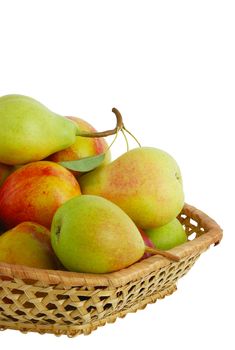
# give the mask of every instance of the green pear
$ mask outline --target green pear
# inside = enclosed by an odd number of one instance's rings
[[[144,242],[137,228],[131,219],[117,206],[111,202],[101,197],[88,195],[74,197],[62,205],[56,212],[53,219],[51,229],[51,238],[52,246],[57,256],[63,265],[69,270],[78,272],[97,273],[106,273],[122,269],[132,264],[137,261],[144,255],[145,248]]]
[[[169,223],[163,226],[151,229],[145,231],[148,236],[157,248],[161,250],[168,250],[174,247],[184,243],[187,241],[187,237],[186,233],[178,219],[174,218],[176,219],[173,220]]]
[[[167,153],[159,149],[148,147],[143,147],[128,151],[111,163],[95,170],[82,176],[79,181],[83,194],[98,195],[110,200],[121,208],[128,214],[138,227],[145,229],[152,228],[166,224],[172,220],[178,215],[182,208],[184,203],[184,195],[180,170],[175,160]]]
[[[0,163],[11,165],[23,164],[43,159],[51,154],[64,149],[70,146],[75,142],[77,130],[76,124],[70,120],[52,112],[39,102],[29,97],[20,95],[7,95],[0,98]]]

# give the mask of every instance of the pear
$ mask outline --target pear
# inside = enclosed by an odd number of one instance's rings
[[[116,204],[126,212],[139,228],[145,229],[158,227],[166,224],[172,220],[178,215],[182,208],[184,203],[184,197],[181,174],[179,167],[174,159],[167,153],[162,150],[150,147],[143,147],[128,151],[111,163],[84,175],[79,180],[80,185],[83,194],[88,194],[101,196],[111,201]]]
[[[53,269],[59,268],[58,262],[56,257],[52,249],[50,241],[50,231],[44,227],[38,224],[31,222],[23,222],[14,228],[4,233],[0,237],[0,262],[23,265],[36,268]]]
[[[142,238],[144,241],[146,247],[155,248],[155,246],[151,239],[149,237],[143,230],[139,228],[139,231],[142,237]],[[146,251],[140,260],[143,260],[151,256],[152,254]]]
[[[11,165],[23,164],[43,159],[55,152],[65,149],[74,143],[76,138],[76,134],[78,129],[75,123],[70,120],[52,112],[39,102],[29,97],[20,95],[7,95],[0,98],[0,163]]]
[[[117,206],[111,202],[101,197],[89,195],[75,197],[63,204],[56,212],[53,219],[51,229],[51,238],[52,246],[57,256],[63,265],[69,270],[77,272],[96,273],[106,273],[122,269],[132,264],[137,261],[143,256],[145,249],[144,242],[137,228],[131,219]]]
[[[165,225],[160,227],[147,230],[146,229],[146,233],[151,240],[157,248],[163,250],[167,250],[184,243],[187,242],[187,235],[181,224],[177,218],[176,218],[169,223]]]
[[[53,154],[48,157],[48,160],[55,162],[61,162],[81,159],[87,157],[98,155],[105,152],[105,157],[102,165],[110,162],[111,156],[110,151],[106,142],[105,138],[89,138],[77,136],[74,144],[67,148]],[[79,126],[77,127],[85,132],[97,133],[97,132],[89,123],[82,119],[77,117],[66,117],[71,120]],[[79,176],[79,171],[74,171],[70,170],[75,176]]]
[[[9,229],[25,221],[29,221],[36,222],[50,229],[52,219],[58,207],[70,198],[81,194],[80,187],[75,177],[66,169],[57,163],[46,161],[39,161],[27,164],[14,171],[4,182],[0,189],[0,220],[5,228]]]
[[[2,164],[0,164],[0,187],[1,187],[3,183],[6,179],[11,173],[13,171],[12,167]]]

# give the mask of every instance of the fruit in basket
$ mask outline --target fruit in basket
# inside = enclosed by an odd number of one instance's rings
[[[73,197],[81,194],[79,184],[73,175],[66,169],[60,165],[49,161],[41,161],[28,164],[20,168],[11,174],[0,188],[0,220],[6,228],[11,228],[24,221],[32,221],[49,228],[54,214],[58,207],[66,201]]]
[[[130,216],[137,226],[145,229],[152,228],[166,224],[172,220],[178,215],[182,208],[184,203],[184,197],[180,170],[175,160],[167,153],[159,149],[148,147],[143,147],[128,151],[111,163],[82,176],[79,180],[83,194],[87,194],[98,195],[108,199],[119,206]]]
[[[146,230],[146,232],[149,238],[150,238],[157,248],[163,250],[167,250],[184,243],[187,242],[187,236],[185,231],[179,220],[175,218],[174,220],[173,220],[169,223],[161,227],[154,228],[152,229]]]
[[[143,230],[139,228],[139,233],[140,231],[143,241],[144,239],[145,246],[152,248],[155,248],[155,246],[151,239],[148,236]],[[143,259],[145,259],[151,256],[153,254],[146,252],[145,252],[142,258],[141,257],[141,261]]]
[[[0,186],[2,185],[5,180],[10,174],[12,170],[11,167],[8,166],[4,164],[0,164]]]
[[[48,160],[56,162],[75,160],[96,155],[103,153],[107,150],[108,146],[104,138],[86,138],[77,136],[74,144],[67,148],[53,154],[48,157]],[[77,124],[78,128],[86,132],[97,132],[90,124],[83,120],[79,118],[75,117],[66,117]],[[110,159],[110,151],[105,152],[105,158],[103,164],[109,163]],[[80,173],[75,171],[73,172],[76,176]]]
[[[11,165],[22,164],[39,160],[44,158],[57,151],[67,148],[75,142],[76,133],[78,129],[75,123],[68,119],[60,116],[47,108],[39,102],[29,97],[20,95],[7,95],[0,98],[0,162]]]
[[[14,228],[4,233],[0,237],[0,262],[6,262],[4,263],[14,264],[25,265],[30,267],[48,269],[56,269],[58,266],[57,259],[51,247],[50,238],[50,232],[44,227],[35,223],[31,222],[25,222],[20,224]]]
[[[95,273],[106,273],[122,269],[132,264],[137,261],[143,256],[145,249],[144,242],[136,226],[126,213],[113,203],[101,197],[89,195],[82,195],[74,198],[63,204],[56,212],[52,222],[51,233],[51,238],[52,246],[57,256],[61,262],[68,270],[80,272]]]

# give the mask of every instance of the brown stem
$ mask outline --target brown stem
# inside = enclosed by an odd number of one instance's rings
[[[156,255],[160,255],[167,258],[171,260],[178,261],[181,259],[176,255],[173,254],[166,251],[160,250],[156,248],[152,248],[147,246],[145,246],[145,251],[146,253],[150,253]]]
[[[115,128],[111,130],[107,130],[102,132],[93,132],[91,133],[83,131],[78,130],[77,134],[75,135],[79,136],[93,138],[105,137],[110,135],[114,135],[115,134],[124,127],[123,120],[120,112],[115,108],[113,108],[112,111],[115,114],[117,122]]]

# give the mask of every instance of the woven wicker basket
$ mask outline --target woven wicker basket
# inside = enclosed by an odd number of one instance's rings
[[[173,293],[176,289],[176,283],[180,277],[186,274],[200,255],[212,244],[218,244],[222,237],[222,231],[215,221],[202,212],[186,204],[179,218],[186,230],[189,240],[188,242],[171,250],[172,253],[177,254],[182,259],[178,262],[173,262],[159,256],[153,256],[120,271],[108,274],[97,275],[59,271],[35,269],[22,266],[0,263],[0,330],[15,329],[25,332],[32,331],[43,333],[53,333],[57,335],[65,334],[69,336],[74,336],[78,334],[88,334],[99,326],[103,326],[108,322],[114,322],[117,317],[123,317],[128,313],[143,309],[146,305]]]

